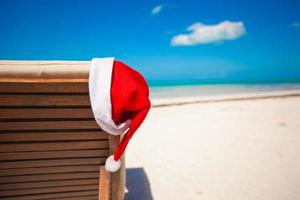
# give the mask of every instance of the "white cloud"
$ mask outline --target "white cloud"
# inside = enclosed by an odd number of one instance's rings
[[[212,43],[221,42],[225,40],[233,40],[238,38],[246,34],[246,30],[244,26],[243,22],[239,21],[239,22],[224,21],[214,25],[207,25],[200,23],[196,23],[192,25],[187,28],[187,31],[190,31],[190,33],[177,35],[172,38],[171,43],[172,46],[188,46],[204,44]]]
[[[151,12],[152,15],[155,15],[161,12],[163,8],[163,5],[158,5],[152,9]]]
[[[294,22],[293,24],[292,22],[292,27],[298,29],[300,29],[300,23],[296,22]]]

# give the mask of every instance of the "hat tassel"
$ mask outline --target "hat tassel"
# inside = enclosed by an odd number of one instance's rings
[[[121,162],[119,158],[119,160],[115,160],[114,157],[114,155],[109,156],[106,160],[105,167],[107,171],[111,172],[115,172],[119,170],[121,165]]]

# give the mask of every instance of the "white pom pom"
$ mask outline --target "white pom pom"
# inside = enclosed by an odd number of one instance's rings
[[[106,170],[110,172],[114,172],[118,171],[121,165],[121,161],[119,160],[115,161],[114,159],[114,155],[112,155],[108,157],[106,161],[105,166]]]

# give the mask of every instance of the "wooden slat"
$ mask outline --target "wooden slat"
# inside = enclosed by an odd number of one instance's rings
[[[39,119],[37,118],[44,119],[53,119],[58,118],[62,119],[66,118],[70,119],[70,118],[74,119],[79,118],[93,118],[93,114],[91,109],[89,108],[91,107],[83,108],[78,108],[74,107],[76,108],[54,108],[56,109],[50,108],[34,108],[36,109],[30,108],[4,108],[0,109],[0,120],[17,119]]]
[[[74,197],[70,197],[60,198],[50,199],[53,200],[98,200],[98,196],[92,195],[94,196],[88,196]]]
[[[84,78],[83,77],[81,78],[61,78],[63,77],[57,78],[59,77],[53,78],[48,78],[42,77],[44,78],[32,77],[22,77],[24,78],[18,77],[4,77],[0,75],[0,84],[3,83],[33,83],[37,84],[44,83],[81,83],[88,83],[88,77]],[[1,60],[0,62],[0,67],[1,65]]]
[[[101,200],[109,200],[110,198],[110,173],[107,171],[106,170],[104,166],[101,166],[100,168],[99,185],[99,195],[98,199]]]
[[[109,148],[109,144],[108,141],[103,140],[105,141],[89,141],[69,142],[53,142],[33,143],[16,143],[4,144],[0,144],[0,153],[5,152],[15,152],[34,151],[43,151],[64,150],[72,150],[89,149]]]
[[[19,161],[15,161],[1,162],[0,167],[0,169],[10,169],[27,168],[40,167],[59,166],[81,165],[103,165],[105,162],[106,158],[102,157],[104,158],[89,158],[69,159],[58,159],[38,160],[31,160]]]
[[[2,161],[17,160],[25,160],[40,159],[44,159],[65,158],[86,158],[99,157],[103,157],[108,156],[110,150],[106,149],[100,149],[98,150],[79,150],[57,151],[37,152],[29,152],[9,153],[0,153],[0,160]]]
[[[7,183],[29,182],[43,181],[62,180],[84,179],[95,178],[99,179],[99,172],[85,172],[83,173],[68,173],[50,174],[34,175],[16,176],[0,177],[0,184]]]
[[[20,189],[35,188],[54,187],[64,186],[81,185],[94,185],[99,183],[98,179],[94,179],[96,178],[92,179],[88,179],[70,180],[63,180],[51,181],[33,182],[14,183],[5,184],[1,184],[0,186],[0,190],[10,190],[15,189],[13,190]]]
[[[80,172],[96,172],[99,168],[99,166],[97,165],[88,165],[86,166],[65,166],[45,167],[30,168],[10,169],[6,169],[0,170],[0,176],[13,176],[26,175],[45,174],[63,173]]]
[[[108,139],[108,135],[105,132],[101,131],[80,131],[76,132],[76,130],[72,132],[39,132],[35,133],[33,132],[25,133],[27,132],[11,133],[0,133],[0,143],[3,142],[39,142],[50,141],[48,142],[55,141],[73,141],[82,140],[80,141],[87,140],[93,140]]]
[[[63,93],[67,92],[68,93],[88,93],[88,85],[87,83],[79,82],[72,83],[68,82],[60,83],[55,82],[53,83],[42,82],[38,84],[31,82],[22,82],[24,83],[16,82],[4,82],[0,83],[0,93],[17,93],[22,92],[27,93],[25,92],[34,93]]]
[[[90,194],[96,194],[97,190],[94,190],[99,186],[97,185],[87,185],[83,186],[76,186],[56,187],[42,188],[34,189],[18,190],[14,190],[0,191],[0,198],[2,195],[2,199],[4,196],[6,200],[19,199],[25,200],[42,199],[51,199],[55,197],[63,197],[80,196]],[[36,194],[34,195],[27,195],[29,194]],[[84,192],[88,192],[89,193],[84,193]],[[27,196],[22,196],[25,195]]]
[[[93,120],[92,119],[85,121],[86,120],[78,121],[39,121],[19,122],[0,122],[0,128],[1,132],[13,130],[59,130],[68,129],[72,130],[81,129],[99,129],[100,131],[99,125]]]
[[[7,95],[3,94],[1,95],[0,96],[0,106],[90,106],[90,100],[88,95],[69,95],[71,94],[65,95],[38,95],[40,94],[34,95]]]

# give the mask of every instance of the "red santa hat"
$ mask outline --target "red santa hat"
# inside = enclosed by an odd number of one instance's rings
[[[120,167],[121,163],[120,159],[129,141],[144,120],[150,108],[149,93],[148,86],[142,75],[122,62],[117,61],[112,58],[95,58],[91,61],[89,79],[89,90],[91,105],[95,119],[100,127],[105,131],[113,135],[125,134],[118,146],[114,154],[108,157],[105,166],[108,171],[113,172],[117,171]]]

